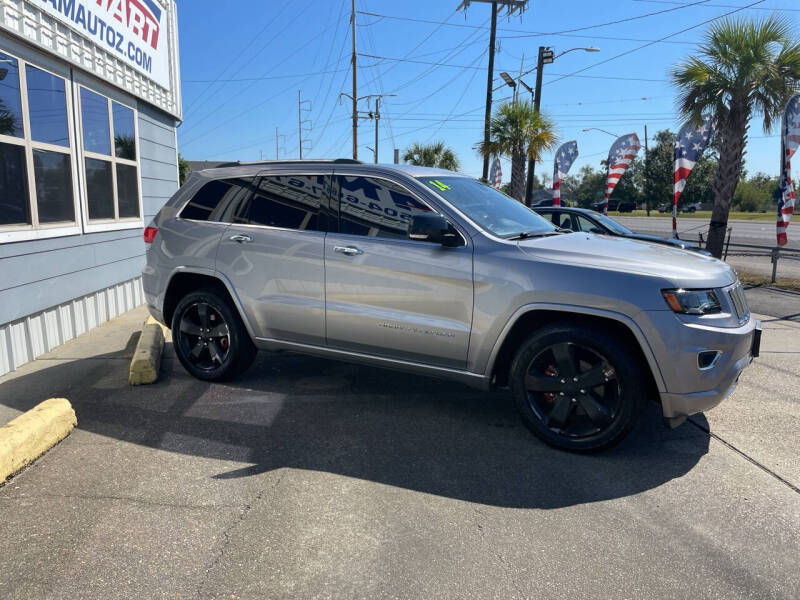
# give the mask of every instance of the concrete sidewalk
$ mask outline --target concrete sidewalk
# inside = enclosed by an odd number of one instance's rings
[[[452,383],[306,357],[262,354],[246,376],[230,384],[208,384],[189,377],[167,351],[159,383],[133,388],[127,385],[128,362],[145,312],[138,308],[0,379],[0,417],[4,422],[49,396],[69,397],[78,415],[79,429],[0,490],[0,598],[169,598],[582,597],[794,598],[800,585],[797,557],[800,553],[800,430],[799,323],[764,317],[763,355],[743,375],[735,394],[716,409],[671,432],[662,427],[654,404],[638,430],[618,447],[597,456],[570,455],[543,446],[521,426],[511,400],[502,392],[486,394]]]

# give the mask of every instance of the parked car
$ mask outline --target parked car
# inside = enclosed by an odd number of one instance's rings
[[[633,212],[636,208],[635,202],[628,200],[620,201],[611,197],[608,202],[608,211],[616,211],[623,213]],[[600,201],[592,204],[591,207],[597,212],[603,212],[604,201]]]
[[[585,209],[561,207],[553,207],[549,208],[535,209],[537,213],[549,220],[557,227],[574,231],[585,232],[615,236],[672,246],[696,252],[710,256],[710,254],[695,244],[678,238],[662,237],[656,235],[636,232],[632,231],[623,225],[606,215]]]
[[[217,381],[233,378],[250,366],[258,349],[299,352],[453,379],[480,388],[509,387],[526,427],[548,444],[571,451],[590,451],[614,445],[632,429],[647,398],[658,397],[666,421],[675,427],[689,415],[713,407],[729,394],[742,371],[758,353],[760,325],[751,317],[736,271],[720,260],[660,244],[647,244],[627,238],[564,232],[525,206],[474,179],[448,171],[403,165],[368,165],[346,160],[260,163],[194,172],[143,231],[148,253],[142,281],[150,314],[171,328],[175,353],[185,369],[200,380]]]
[[[701,208],[701,203],[697,202],[699,203],[694,203],[685,205],[680,208],[680,212],[685,213],[694,213]]]

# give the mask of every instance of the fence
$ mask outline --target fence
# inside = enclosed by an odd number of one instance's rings
[[[729,257],[769,257],[772,266],[770,283],[775,283],[778,275],[778,264],[780,260],[791,261],[792,267],[797,266],[800,271],[800,249],[788,248],[783,248],[779,246],[771,246],[736,243],[731,242],[733,227],[727,227],[724,246],[723,259],[727,261]],[[709,226],[704,225],[697,227],[682,231],[679,238],[688,241],[693,241],[692,234],[696,235],[696,242],[701,248],[705,248]],[[693,231],[702,227],[704,231]]]

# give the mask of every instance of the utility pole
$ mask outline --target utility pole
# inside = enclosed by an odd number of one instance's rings
[[[488,71],[486,99],[484,129],[484,145],[488,146],[490,142],[490,125],[492,106],[492,90],[494,75],[493,76],[496,36],[497,14],[497,2],[492,2],[491,25],[489,48]],[[482,179],[488,182],[489,167],[490,157],[484,153],[482,171]]]
[[[644,175],[643,179],[644,189],[646,208],[646,213],[649,218],[650,214],[650,200],[647,191],[648,157],[648,134],[647,123],[644,126],[644,143],[645,147],[644,168]]]
[[[489,47],[489,57],[487,79],[486,106],[485,110],[484,131],[484,144],[488,145],[490,141],[490,125],[492,105],[492,87],[494,76],[494,63],[496,40],[496,31],[498,10],[498,6],[502,7],[507,9],[509,16],[518,9],[521,13],[527,6],[528,0],[462,0],[457,10],[462,8],[467,9],[471,2],[476,2],[491,3],[492,7],[491,18],[491,25]],[[487,181],[488,179],[490,157],[487,155],[483,157],[482,180]]]
[[[357,64],[356,35],[356,9],[355,0],[352,0],[351,6],[352,48],[352,116],[353,159],[357,161],[358,155],[358,135],[357,131],[358,127],[357,92]]]
[[[377,164],[378,162],[379,125],[380,115],[380,111],[379,107],[381,98],[379,95],[376,99],[375,120],[375,134],[374,157],[374,163]]]
[[[275,132],[276,153],[276,160],[279,160],[279,137],[278,128],[276,125]]]
[[[537,70],[534,101],[534,111],[538,114],[540,110],[543,69],[546,60],[548,64],[553,62],[553,52],[548,47],[540,46],[539,48],[537,62]],[[525,205],[530,207],[532,203],[534,179],[535,173],[535,160],[529,157],[528,164],[528,169],[526,185]]]
[[[525,55],[523,51],[521,59],[520,72],[519,76],[517,80],[517,85],[514,90],[514,97],[516,103],[519,99],[519,90],[521,86],[522,79],[522,75],[524,66]]]
[[[299,158],[303,159],[303,145],[304,141],[303,136],[303,123],[310,123],[310,120],[303,120],[302,117],[303,105],[308,104],[307,112],[311,110],[311,100],[301,100],[301,91],[298,89],[298,126],[299,148]],[[309,124],[309,133],[311,129]],[[311,141],[309,137],[309,145]]]

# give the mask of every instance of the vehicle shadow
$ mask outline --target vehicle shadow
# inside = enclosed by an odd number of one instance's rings
[[[234,447],[244,467],[226,472],[208,472],[208,476],[220,480],[245,477],[285,467],[323,471],[456,499],[495,506],[549,509],[622,497],[644,492],[685,474],[708,452],[709,434],[689,423],[671,432],[661,425],[658,405],[650,403],[636,431],[615,448],[595,455],[578,455],[555,450],[541,443],[524,428],[507,391],[481,392],[456,383],[305,356],[261,353],[252,368],[232,384],[211,384],[191,378],[168,350],[157,384],[130,388],[126,381],[128,363],[123,353],[58,364],[7,381],[0,386],[0,403],[23,411],[50,396],[65,396],[73,403],[81,430],[172,452],[229,460]],[[701,414],[697,423],[708,428]]]

